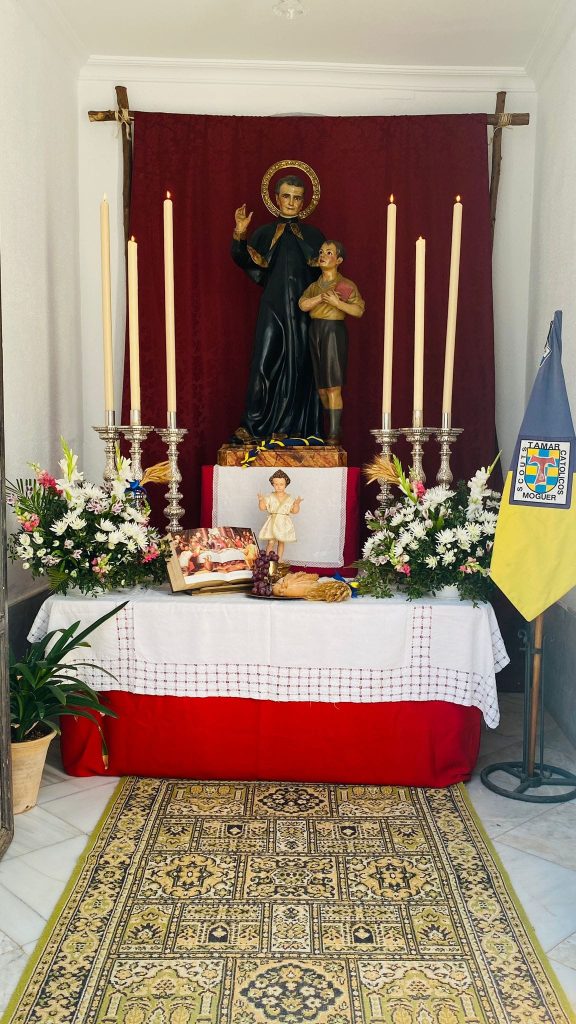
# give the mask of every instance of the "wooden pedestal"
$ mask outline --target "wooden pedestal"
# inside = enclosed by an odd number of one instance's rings
[[[313,468],[331,468],[347,466],[347,453],[341,446],[286,446],[257,450],[255,459],[248,464],[252,466],[279,466],[284,467],[295,466]],[[224,445],[218,450],[217,461],[218,466],[241,466],[248,455],[255,450],[257,442],[253,446],[247,445],[240,446]]]

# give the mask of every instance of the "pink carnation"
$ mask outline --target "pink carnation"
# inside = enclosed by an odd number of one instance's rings
[[[160,553],[159,548],[154,544],[150,544],[145,550],[143,557],[143,562],[146,563],[150,562],[154,560],[158,557]]]
[[[422,498],[426,492],[426,488],[421,481],[415,481],[413,484],[413,489],[415,494],[418,499]]]
[[[38,527],[40,523],[40,518],[36,514],[32,514],[28,519],[22,522],[22,526],[25,531],[30,533],[34,531]]]
[[[51,488],[55,490],[57,489],[56,481],[54,477],[50,475],[47,471],[40,471],[37,475],[37,482],[42,486],[46,488]]]
[[[411,574],[411,569],[409,564],[405,563],[403,565],[399,566],[397,566],[397,571],[404,574],[408,576]]]
[[[472,567],[468,564],[464,564],[459,567],[459,571],[463,573],[469,574],[473,573],[473,571]]]

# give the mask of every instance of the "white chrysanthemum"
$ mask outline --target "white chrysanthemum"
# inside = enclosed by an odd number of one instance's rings
[[[437,546],[444,546],[449,544],[454,541],[455,537],[455,530],[450,528],[446,528],[439,531],[436,537]]]
[[[456,559],[456,555],[454,551],[446,551],[442,556],[442,565],[450,565],[454,563]]]
[[[136,523],[125,523],[120,528],[120,532],[127,541],[131,539],[142,549],[147,548],[148,540],[145,530]]]
[[[109,534],[105,533],[101,531],[97,531],[95,535],[95,537],[96,541],[101,542],[106,542],[108,539]]]
[[[125,538],[122,533],[120,529],[116,529],[104,535],[104,536],[108,546],[111,549],[115,548],[118,544],[125,544]]]
[[[399,558],[404,555],[404,548],[402,544],[397,541],[393,546],[392,552],[395,557]]]
[[[31,539],[29,535],[24,532],[19,538],[19,545],[24,549],[30,549],[31,543]]]
[[[103,488],[97,485],[87,482],[83,486],[83,494],[86,500],[106,500],[107,495]]]
[[[466,528],[468,536],[473,543],[477,542],[480,538],[482,534],[481,528],[477,522],[469,522]]]
[[[469,551],[472,544],[472,539],[470,535],[468,527],[457,527],[455,531],[455,536],[458,543],[464,551]]]
[[[67,515],[55,521],[50,528],[57,536],[61,536],[66,530],[68,526],[68,517]]]
[[[80,515],[74,514],[69,516],[69,524],[72,529],[76,531],[79,531],[85,528],[86,524],[86,520],[82,519]]]
[[[390,526],[395,527],[400,526],[405,521],[404,510],[397,512],[391,517],[390,522]]]
[[[411,528],[410,532],[415,539],[423,539],[426,535],[426,527],[425,523],[420,520],[411,524]]]
[[[421,507],[430,509],[435,508],[440,504],[453,497],[455,492],[446,489],[446,487],[440,485],[431,488],[426,491],[421,500]]]
[[[434,569],[437,567],[439,560],[438,556],[428,555],[425,559],[425,563],[428,568]]]
[[[371,536],[365,543],[363,549],[363,558],[367,559],[373,551],[377,543],[376,536]]]
[[[97,524],[100,531],[112,532],[112,531],[116,530],[116,526],[111,520],[103,518]]]
[[[33,539],[36,544],[42,544],[44,540],[43,534],[40,531],[36,530],[31,534]]]

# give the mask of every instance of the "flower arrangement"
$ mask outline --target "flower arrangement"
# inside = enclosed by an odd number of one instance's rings
[[[412,481],[406,476],[398,459],[394,456],[393,463],[381,460],[371,468],[373,480],[376,475],[399,487],[403,497],[387,508],[367,515],[367,522],[372,534],[364,546],[362,558],[359,563],[358,591],[380,597],[390,597],[394,591],[402,591],[410,600],[434,593],[447,586],[456,586],[461,600],[487,601],[492,587],[489,570],[500,495],[486,486],[493,467],[479,469],[467,484],[461,480],[453,490],[441,485],[426,489],[422,483]]]
[[[31,464],[36,478],[7,483],[8,502],[13,508],[20,525],[19,531],[10,537],[8,550],[12,560],[20,560],[34,577],[45,577],[54,591],[64,594],[71,588],[78,588],[84,593],[94,593],[142,584],[160,583],[165,579],[168,543],[149,523],[149,506],[145,500],[136,500],[131,482],[131,462],[117,454],[115,478],[105,487],[86,482],[77,468],[77,457],[62,439],[63,459],[59,462],[63,475],[57,479],[35,464]]]

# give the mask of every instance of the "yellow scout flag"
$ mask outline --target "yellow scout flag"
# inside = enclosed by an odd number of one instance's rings
[[[562,346],[562,312],[556,311],[550,329],[544,352],[525,413],[502,497],[495,535],[491,571],[493,580],[526,619],[533,620],[576,584],[576,504],[573,487],[576,441],[561,362]]]

